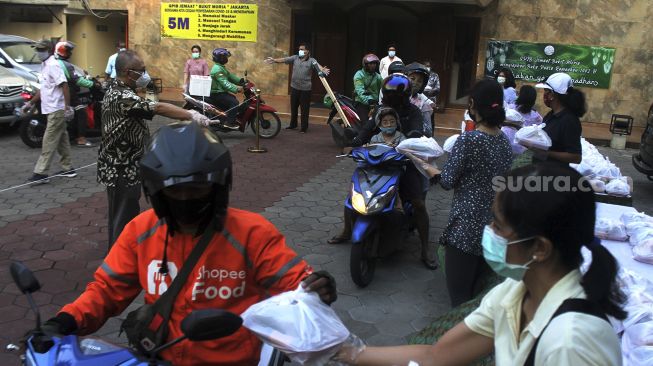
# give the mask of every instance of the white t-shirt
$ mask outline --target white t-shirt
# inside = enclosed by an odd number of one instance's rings
[[[117,56],[117,52],[108,58],[108,60],[105,72],[108,75],[112,78],[116,79],[116,73],[115,64]]]
[[[535,366],[553,365],[560,366],[574,366],[595,365],[618,366],[622,365],[622,357],[619,339],[610,323],[596,316],[575,312],[568,312],[555,317],[542,334],[544,328],[563,301],[570,298],[587,298],[580,283],[581,275],[579,270],[573,270],[555,284],[549,291],[539,306],[532,321],[519,334],[523,298],[526,292],[525,283],[508,279],[490,291],[483,299],[478,309],[465,318],[464,322],[474,332],[494,339],[495,362],[497,366],[513,365],[520,366],[524,364],[538,336],[540,337],[534,361]]]
[[[65,109],[65,101],[63,91],[61,84],[68,82],[60,63],[56,60],[54,56],[50,56],[41,66],[41,72],[39,76],[39,81],[41,85],[40,93],[41,97],[41,110],[43,114],[48,114]]]
[[[398,61],[403,62],[400,58],[396,56],[391,60],[389,56],[385,56],[380,60],[379,69],[381,77],[384,79],[389,75],[388,72],[389,65],[393,62]]]

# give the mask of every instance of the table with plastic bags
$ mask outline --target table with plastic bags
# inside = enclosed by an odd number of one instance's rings
[[[621,337],[624,366],[653,365],[653,258],[650,253],[653,248],[639,249],[639,245],[646,245],[653,242],[653,218],[644,214],[639,213],[634,208],[625,206],[601,203],[597,203],[597,209],[596,213],[597,223],[595,231],[609,235],[613,235],[615,239],[623,239],[623,230],[618,225],[619,221],[623,224],[631,240],[618,240],[602,239],[601,244],[608,249],[617,260],[620,268],[618,280],[622,289],[627,297],[625,309],[628,313],[627,319],[621,321],[610,319],[615,330]],[[585,259],[582,269],[587,267],[591,261],[591,253],[584,247],[583,252]],[[647,249],[647,254],[639,252]]]

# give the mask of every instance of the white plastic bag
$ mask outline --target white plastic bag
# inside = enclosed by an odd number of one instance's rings
[[[635,213],[626,213],[622,214],[621,218],[620,218],[623,223],[627,225],[633,222],[644,222],[653,223],[653,217],[649,216],[642,212],[637,212]]]
[[[417,138],[410,138],[400,142],[396,148],[396,150],[402,153],[406,151],[423,160],[429,161],[429,160],[437,158],[444,154],[444,150],[440,146],[435,139],[424,136]]]
[[[628,196],[630,193],[630,187],[625,178],[621,177],[622,178],[616,178],[611,180],[606,184],[605,191],[609,194],[620,196]]]
[[[283,293],[253,305],[248,308],[241,316],[243,320],[243,325],[255,334],[263,341],[285,353],[293,361],[305,365],[323,365],[338,351],[338,346],[348,338],[349,332],[333,309],[322,302],[316,292],[306,292],[301,286],[296,290]]]
[[[621,241],[626,241],[628,238],[626,231],[625,225],[620,221],[603,218],[596,219],[595,228],[595,235],[601,239]]]
[[[543,123],[539,125],[533,125],[524,127],[517,131],[515,135],[515,142],[527,147],[538,148],[536,149],[547,150],[551,147],[552,143],[551,139],[548,135],[543,129],[546,125]]]
[[[437,158],[444,154],[444,151],[434,139],[422,136],[424,137],[407,139],[401,142],[395,149],[401,153],[410,153],[409,158],[414,161],[415,166],[421,174],[430,179],[430,176],[422,166],[423,162],[434,168],[438,168],[435,162]],[[415,161],[410,155],[421,160],[422,161]]]
[[[443,145],[443,150],[448,153],[451,153],[455,144],[455,143],[460,135],[459,134],[455,134],[446,139]]]
[[[588,181],[590,182],[589,183],[594,191],[594,192],[601,193],[605,192],[606,187],[605,186],[605,182],[599,179],[592,179]]]
[[[638,244],[632,248],[633,255],[633,259],[644,263],[653,264],[653,238],[649,238],[642,241]]]
[[[650,321],[632,325],[625,330],[622,340],[622,348],[623,352],[624,366],[628,366],[653,365],[653,322]]]

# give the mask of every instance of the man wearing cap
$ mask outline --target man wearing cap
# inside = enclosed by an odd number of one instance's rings
[[[537,84],[535,88],[544,89],[543,103],[552,110],[544,117],[543,121],[546,125],[543,129],[549,136],[553,145],[546,151],[533,148],[534,154],[533,162],[552,161],[567,164],[571,163],[578,164],[582,159],[581,137],[582,129],[579,118],[583,116],[586,111],[585,96],[581,91],[573,87],[572,77],[565,73],[554,73],[542,83]]]
[[[44,39],[34,44],[37,54],[42,63],[39,77],[40,89],[31,101],[25,104],[23,110],[31,110],[40,100],[41,106],[41,113],[47,115],[47,126],[43,137],[42,150],[31,177],[27,181],[39,184],[48,183],[48,171],[55,152],[59,153],[61,157],[60,162],[63,170],[55,174],[60,176],[75,177],[76,173],[72,165],[70,151],[70,143],[65,121],[74,118],[74,111],[70,105],[70,91],[64,71],[53,55],[53,43]]]

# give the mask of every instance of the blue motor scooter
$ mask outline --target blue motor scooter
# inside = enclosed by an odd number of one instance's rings
[[[184,319],[181,324],[181,329],[184,335],[173,340],[155,349],[148,355],[144,355],[133,349],[124,347],[93,337],[80,337],[73,335],[66,336],[46,334],[41,331],[40,315],[31,294],[39,290],[41,285],[32,272],[23,264],[19,262],[13,262],[10,268],[11,275],[18,288],[26,295],[29,303],[36,316],[36,328],[30,337],[26,340],[24,354],[21,355],[22,365],[29,366],[53,366],[57,365],[98,366],[110,365],[115,366],[150,366],[169,365],[171,363],[157,358],[159,352],[184,340],[195,341],[202,341],[221,338],[233,334],[241,327],[242,319],[237,315],[221,309],[209,309],[195,310]],[[267,366],[278,366],[283,364],[285,360],[282,353],[275,349],[269,356]],[[12,344],[6,348],[11,351],[20,351],[20,347]]]
[[[350,274],[355,284],[361,287],[367,286],[373,279],[377,259],[393,251],[408,233],[412,212],[411,202],[402,202],[403,212],[395,209],[397,204],[399,184],[409,159],[390,146],[379,144],[353,149],[350,155],[357,164],[352,177],[351,192],[345,203],[346,207],[352,210],[352,244],[350,258]]]

